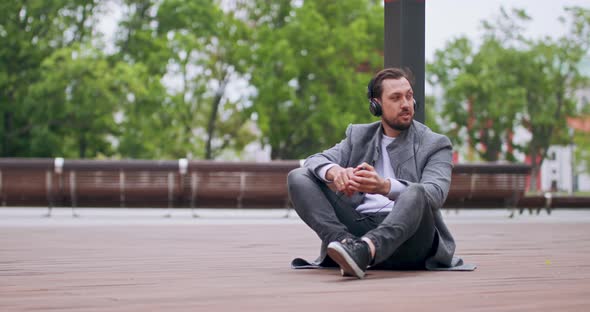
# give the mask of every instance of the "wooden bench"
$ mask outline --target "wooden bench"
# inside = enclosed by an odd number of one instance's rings
[[[182,181],[180,179],[178,161],[117,160],[113,161],[81,160],[65,160],[63,167],[63,173],[58,175],[61,182],[59,197],[63,206],[82,207],[166,207],[170,208],[177,205],[180,197]]]
[[[0,204],[3,206],[45,206],[52,207],[55,203],[54,195],[58,185],[56,177],[53,173],[54,159],[31,159],[9,158],[0,158]]]
[[[175,161],[121,160],[108,161],[84,160],[24,159],[6,158],[0,160],[0,203],[5,206],[47,206],[78,207],[152,207],[213,208],[274,208],[289,207],[286,177],[290,171],[300,166],[300,161],[276,161],[264,163],[241,162],[193,161],[180,160]],[[524,197],[526,179],[530,172],[530,166],[519,164],[483,163],[479,164],[458,164],[453,168],[451,188],[443,208],[518,208],[547,207],[547,198]],[[575,199],[554,197],[549,207],[590,207],[590,198]]]
[[[446,201],[444,205],[445,208],[514,208],[525,194],[526,184],[526,180],[531,170],[530,166],[523,164],[493,163],[482,163],[478,164],[456,164],[453,169],[451,187]]]
[[[276,161],[268,163],[193,161],[188,164],[188,176],[185,185],[186,200],[191,208],[202,207],[267,208],[288,207],[289,203],[286,181],[288,172],[300,166],[298,161]]]
[[[135,160],[113,161],[79,160],[66,160],[60,170],[54,170],[54,160],[29,160],[3,159],[1,165],[3,181],[11,181],[0,188],[4,205],[16,205],[17,201],[23,205],[58,205],[62,206],[133,207],[169,207],[176,206],[196,208],[203,207],[235,207],[239,208],[258,207],[288,207],[288,195],[286,185],[286,176],[289,171],[300,166],[299,161],[278,161],[266,163],[198,161],[187,162],[184,173],[178,161],[153,161]],[[524,194],[525,180],[530,170],[529,166],[514,164],[459,164],[454,167],[451,187],[445,207],[498,207],[515,206]]]
[[[542,209],[546,210],[547,214],[551,214],[553,208],[583,209],[590,208],[590,196],[573,196],[547,193],[540,195],[532,195],[524,197],[519,201],[518,205],[519,213],[521,213],[527,208],[531,214],[535,211],[539,215]]]

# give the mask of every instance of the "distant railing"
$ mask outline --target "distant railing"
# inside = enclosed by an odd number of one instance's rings
[[[232,208],[289,208],[289,202],[286,181],[288,172],[300,166],[300,161],[295,160],[258,163],[250,162],[188,161],[184,158],[176,161],[127,160],[88,160],[0,158],[0,206],[35,206],[58,207],[131,207]],[[548,209],[560,207],[590,207],[590,198],[572,198],[544,196],[524,197],[526,179],[530,172],[530,166],[521,164],[484,163],[480,164],[456,164],[453,170],[452,183],[444,208],[544,208]]]
[[[220,207],[245,208],[252,207],[263,208],[288,206],[288,196],[286,186],[286,176],[289,171],[300,166],[298,161],[278,161],[266,163],[238,162],[190,161],[182,159],[174,161],[120,160],[96,160],[32,159],[6,159],[0,159],[0,205],[5,206],[89,207],[184,207],[197,208],[202,207],[213,208]]]

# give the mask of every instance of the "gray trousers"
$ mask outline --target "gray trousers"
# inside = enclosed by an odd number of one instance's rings
[[[298,215],[320,237],[325,247],[329,242],[338,241],[350,237],[367,237],[374,243],[376,250],[373,268],[389,269],[423,269],[425,260],[432,255],[436,249],[438,242],[432,212],[426,201],[423,187],[418,184],[409,186],[397,199],[391,212],[362,214],[356,211],[349,201],[343,200],[346,195],[334,193],[324,182],[320,180],[307,168],[299,168],[290,172],[288,176],[288,188],[290,198]]]

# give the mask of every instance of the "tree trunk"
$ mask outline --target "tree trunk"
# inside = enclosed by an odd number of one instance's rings
[[[84,159],[85,157],[87,146],[86,137],[84,133],[82,133],[79,138],[79,157],[80,159]]]
[[[212,159],[212,148],[211,144],[214,134],[216,123],[216,119],[221,101],[223,95],[225,91],[226,83],[227,85],[226,75],[224,74],[219,87],[217,91],[212,104],[212,108],[208,123],[207,132],[207,137],[205,155],[205,159]]]
[[[137,19],[132,19],[128,25],[128,31],[124,42],[121,47],[121,54],[125,54],[130,53],[129,48],[133,34],[139,29],[141,28],[143,20],[147,19],[148,12],[151,7],[151,1],[147,1],[135,2],[136,8],[136,13]]]
[[[12,130],[13,117],[12,112],[5,111],[3,115],[3,127],[4,127],[3,131],[2,144],[0,147],[0,155],[3,157],[7,157],[14,156],[16,155],[11,155],[10,146],[10,137]]]
[[[276,149],[271,147],[271,160],[279,160],[290,159],[294,159],[297,157],[290,157],[291,154],[292,156],[292,152],[290,148],[286,146],[282,146],[284,147],[277,147]]]
[[[272,148],[271,146],[271,160],[275,160],[279,159],[279,157],[278,148]]]
[[[536,146],[532,146],[530,155],[531,159],[531,167],[530,184],[529,191],[535,192],[539,192],[539,185],[537,185],[537,178],[540,171],[540,166],[537,161],[538,157],[538,150]]]
[[[473,162],[474,160],[474,146],[472,138],[471,133],[475,119],[473,111],[473,100],[470,96],[467,103],[468,107],[467,106],[468,114],[467,128],[468,136],[468,140],[467,149],[468,147],[467,156],[467,161],[469,162]]]
[[[540,191],[540,185],[537,184],[537,178],[540,171],[540,167],[537,165],[533,165],[531,169],[530,189],[528,190],[537,193]]]
[[[507,153],[507,160],[511,162],[513,162],[515,161],[514,152],[514,147],[513,140],[514,134],[512,130],[511,129],[513,128],[511,128],[507,131],[506,135]]]

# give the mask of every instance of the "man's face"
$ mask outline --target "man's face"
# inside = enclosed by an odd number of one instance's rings
[[[390,127],[398,131],[403,131],[409,128],[412,122],[414,114],[414,101],[412,88],[408,80],[402,77],[401,79],[387,79],[382,81],[382,91],[381,101],[383,114],[382,115],[382,120]]]

